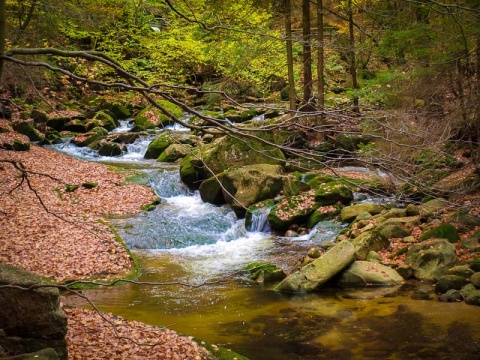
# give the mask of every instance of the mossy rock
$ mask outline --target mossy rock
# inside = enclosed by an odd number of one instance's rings
[[[100,145],[100,146],[98,150],[98,154],[101,156],[118,156],[122,154],[122,150],[120,146],[118,144],[111,142],[105,142]]]
[[[319,203],[315,202],[315,198],[313,192],[311,191],[299,195],[286,198],[272,208],[267,218],[269,222],[274,230],[283,231],[287,230],[292,224],[300,224],[306,222],[311,213],[317,209],[320,205]]]
[[[467,284],[467,279],[462,276],[456,275],[445,275],[441,277],[440,277],[437,283],[436,284],[435,291],[439,294],[443,294],[452,289],[459,290],[465,285]]]
[[[75,136],[71,141],[71,143],[79,147],[82,147],[89,146],[94,143],[99,141],[105,137],[108,133],[108,132],[105,128],[101,127],[96,127],[92,129],[92,130],[85,134],[80,134]]]
[[[64,126],[63,130],[77,133],[83,133],[87,132],[87,128],[84,122],[85,121],[83,121],[79,119],[75,119],[68,121]]]
[[[242,121],[247,121],[257,116],[257,114],[256,110],[252,109],[249,109],[245,110],[240,113],[240,117]]]
[[[460,240],[460,236],[456,228],[450,224],[446,223],[438,226],[427,231],[420,236],[419,240],[422,241],[432,238],[447,239],[451,243],[455,243]]]
[[[226,203],[224,198],[223,191],[219,178],[212,177],[212,178],[207,179],[202,182],[199,188],[200,195],[203,202],[210,203],[214,205],[222,205]]]
[[[181,163],[181,180],[191,188],[198,188],[199,184],[197,181],[206,179],[212,176],[212,174],[218,174],[234,166],[243,166],[261,164],[279,165],[283,166],[285,162],[285,157],[281,150],[277,148],[263,143],[254,139],[239,139],[229,136],[223,136],[210,143],[194,149],[192,154],[184,158]]]
[[[13,127],[15,131],[21,134],[25,135],[32,141],[41,141],[44,137],[35,129],[33,124],[31,122],[23,121],[22,122],[18,122],[13,124]]]
[[[20,139],[16,139],[13,141],[12,148],[15,151],[26,151],[30,150],[30,142],[26,141],[18,140]]]
[[[173,125],[175,122],[171,117],[165,114],[161,110],[151,105],[149,105],[138,113],[134,118],[135,124],[145,129],[150,129],[158,127],[164,127],[169,125]],[[164,100],[160,100],[158,103],[166,110],[171,113],[174,117],[179,118],[183,116],[183,110],[176,105],[168,101]]]
[[[318,223],[322,221],[332,220],[337,217],[340,213],[341,207],[336,205],[331,205],[329,206],[323,206],[319,207],[312,212],[309,217],[306,223],[306,228],[312,228]]]
[[[179,144],[171,144],[163,151],[157,159],[158,162],[174,162],[185,157],[186,156],[191,152],[192,147],[191,145]]]
[[[283,280],[286,276],[286,275],[283,269],[274,264],[270,263],[262,262],[255,262],[246,266],[245,269],[250,273],[248,278],[257,282],[263,283]]]
[[[316,188],[325,183],[332,182],[332,181],[336,181],[339,179],[334,176],[326,174],[306,174],[305,176],[305,180],[312,188]]]
[[[122,105],[118,104],[111,104],[107,105],[107,108],[112,115],[118,120],[122,120],[130,118],[132,115],[129,109],[126,107]]]
[[[118,127],[119,123],[120,122],[116,121],[112,115],[105,111],[98,111],[94,116],[93,120],[97,120],[101,125],[101,127],[105,128],[106,130],[110,131]]]
[[[461,244],[462,248],[472,252],[480,252],[480,231],[476,231],[471,237],[463,240]]]
[[[339,203],[345,204],[349,204],[353,199],[353,193],[350,188],[341,183],[336,181],[332,181],[320,185],[315,191],[315,200],[320,206],[333,205]]]
[[[243,120],[241,115],[238,111],[234,110],[229,110],[224,113],[224,118],[227,119],[232,122],[242,122]]]
[[[361,203],[345,207],[341,211],[341,220],[344,222],[350,222],[354,220],[358,215],[366,212],[372,215],[378,214],[385,210],[385,206],[373,203]]]
[[[98,186],[98,183],[94,182],[84,182],[83,184],[82,182],[82,187],[86,188],[87,189],[92,189]]]
[[[155,139],[149,144],[146,152],[144,156],[145,159],[157,159],[168,147],[174,143],[174,142],[170,133],[164,133]]]

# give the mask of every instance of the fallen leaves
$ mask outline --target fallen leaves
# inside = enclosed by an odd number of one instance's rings
[[[0,261],[29,270],[58,281],[96,277],[104,279],[131,274],[133,263],[125,248],[115,238],[105,223],[100,221],[101,214],[122,214],[139,212],[142,205],[150,203],[157,197],[148,187],[134,184],[120,185],[125,179],[119,174],[109,171],[106,166],[74,159],[62,154],[35,146],[29,151],[20,152],[0,150],[0,159],[11,160],[21,162],[27,170],[34,173],[27,173],[31,189],[25,181],[21,184],[22,174],[9,163],[5,163],[0,171]],[[81,184],[88,182],[95,182],[99,185],[89,190],[82,186],[70,193],[65,191],[65,184]]]
[[[64,308],[68,318],[68,331],[66,337],[68,344],[69,359],[106,359],[111,360],[122,359],[188,359],[194,360],[211,359],[211,354],[204,348],[200,346],[189,337],[178,335],[175,331],[159,328],[134,321],[129,321],[121,317],[106,313],[101,314],[92,310],[73,308]]]

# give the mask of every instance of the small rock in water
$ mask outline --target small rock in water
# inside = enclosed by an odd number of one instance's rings
[[[285,234],[284,236],[287,237],[297,237],[299,235],[296,231],[292,230],[288,230]]]

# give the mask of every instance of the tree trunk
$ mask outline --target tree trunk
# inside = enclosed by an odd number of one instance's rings
[[[348,18],[349,28],[349,44],[350,50],[349,48],[350,60],[350,72],[352,79],[352,88],[355,90],[359,88],[358,83],[356,71],[355,43],[354,32],[353,12],[352,7],[352,0],[348,0],[347,5]],[[353,100],[353,111],[359,113],[359,99],[357,95],[354,95]]]
[[[286,38],[287,60],[288,75],[289,97],[289,106],[290,110],[295,110],[296,108],[295,80],[294,79],[294,70],[292,38],[291,17],[291,0],[284,0],[285,12],[285,20]]]
[[[476,95],[476,121],[477,143],[480,143],[480,33],[478,33],[476,37]],[[480,146],[477,144],[477,153],[475,159],[476,165],[479,170],[480,158]]]
[[[311,35],[310,12],[310,0],[302,0],[302,15],[303,37],[303,90],[304,88],[303,102],[302,106],[304,111],[310,111],[314,110],[312,103],[314,98],[313,93],[312,59],[311,56]]]
[[[324,70],[324,49],[323,12],[323,0],[317,0],[317,17],[318,39],[318,66],[317,70],[318,82],[318,103],[321,108],[323,108],[325,104],[325,93]]]
[[[3,56],[5,50],[6,42],[6,0],[0,0],[0,56],[1,56]],[[0,57],[0,80],[1,80],[3,69],[3,59]]]

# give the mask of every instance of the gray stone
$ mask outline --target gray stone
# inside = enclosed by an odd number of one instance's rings
[[[308,292],[313,291],[339,273],[351,263],[354,259],[355,250],[353,244],[346,239],[333,247],[322,256],[290,275],[274,288],[275,291],[284,292]]]
[[[452,288],[445,293],[441,295],[440,295],[439,299],[440,301],[449,302],[459,302],[464,300],[464,298],[461,292]]]
[[[403,282],[405,280],[393,269],[375,262],[361,261],[355,261],[350,266],[350,267],[343,271],[338,284],[341,286],[367,286],[371,285],[382,286],[389,286],[398,284]]]
[[[378,234],[382,237],[386,239],[399,238],[403,238],[410,235],[410,231],[406,229],[402,226],[399,224],[382,224],[377,228]]]
[[[469,265],[457,265],[459,266],[455,266],[449,269],[447,273],[449,275],[458,275],[463,277],[467,279],[469,279],[475,272],[471,269]]]
[[[400,276],[402,276],[403,279],[407,280],[413,277],[413,268],[407,265],[400,265],[396,270]]]
[[[431,239],[418,244],[414,245],[408,250],[405,261],[406,264],[412,266],[414,271],[414,275],[417,279],[430,281],[437,280],[442,276],[446,274],[449,268],[455,264],[456,258],[455,247],[445,239]]]
[[[8,360],[58,360],[60,359],[57,353],[54,349],[50,348],[48,348],[32,353],[19,355],[8,358]]]

